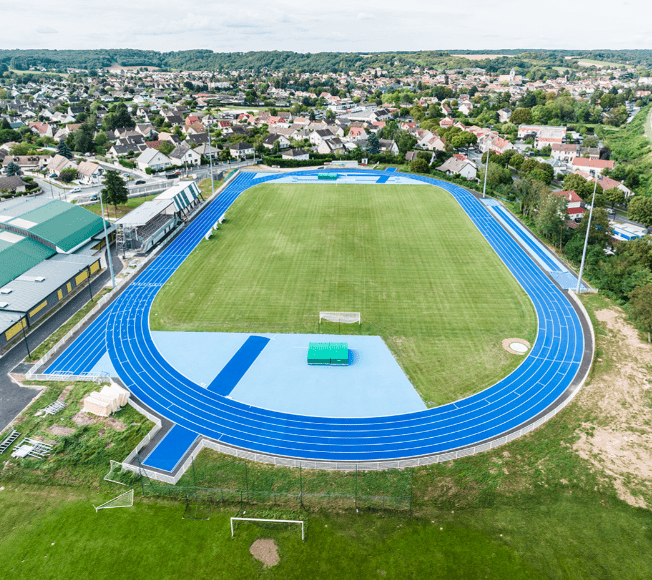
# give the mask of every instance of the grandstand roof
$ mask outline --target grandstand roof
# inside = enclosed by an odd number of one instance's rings
[[[81,207],[59,200],[39,198],[30,198],[22,200],[0,204],[0,228],[11,226],[14,232],[27,236],[36,236],[55,247],[59,252],[70,252],[90,238],[102,230],[102,219],[98,216]]]
[[[156,199],[142,204],[118,220],[115,224],[130,227],[141,227],[145,225],[160,214],[165,212],[173,203],[173,199]]]

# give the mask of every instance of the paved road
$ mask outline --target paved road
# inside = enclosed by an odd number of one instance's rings
[[[39,389],[20,387],[11,380],[8,375],[27,355],[25,344],[22,340],[0,359],[0,431],[6,427],[27,405],[40,391]],[[34,349],[39,345],[89,301],[89,293],[87,289],[83,289],[74,298],[31,333],[27,338],[30,349]],[[109,271],[105,271],[92,281],[91,287],[95,295],[110,279]],[[113,266],[116,274],[122,270],[122,262],[117,258],[114,247],[112,254]]]

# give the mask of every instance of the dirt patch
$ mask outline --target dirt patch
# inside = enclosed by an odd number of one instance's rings
[[[79,412],[72,416],[71,419],[77,426],[90,425],[95,424],[99,419],[98,417],[94,417],[83,411],[79,411]]]
[[[73,385],[68,385],[62,391],[57,399],[57,401],[61,402],[65,402],[69,394],[73,388]]]
[[[123,432],[126,428],[126,424],[119,420],[111,417],[109,417],[104,420],[104,424],[109,428],[113,429],[114,431]]]
[[[278,553],[278,548],[273,539],[258,539],[250,546],[250,552],[254,558],[260,561],[264,564],[264,567],[271,567],[277,565],[280,560]]]
[[[641,507],[652,505],[652,495],[646,484],[652,479],[652,386],[650,378],[652,367],[652,346],[640,340],[638,331],[627,322],[623,310],[615,307],[596,311],[596,317],[607,332],[606,336],[598,336],[598,346],[602,351],[602,356],[596,363],[597,375],[578,397],[578,403],[590,411],[594,419],[589,423],[583,423],[577,433],[580,437],[573,447],[578,454],[612,479],[619,497],[631,505]]]
[[[51,434],[61,436],[67,436],[73,434],[77,429],[62,426],[54,424],[47,431]]]

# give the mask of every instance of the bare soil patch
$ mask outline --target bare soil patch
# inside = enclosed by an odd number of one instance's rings
[[[520,355],[524,355],[528,351],[524,352],[520,352],[513,349],[511,345],[515,343],[523,345],[529,350],[531,346],[529,342],[523,339],[517,338],[507,338],[502,340],[502,345],[503,349],[512,354]]]
[[[652,505],[652,494],[647,486],[652,477],[652,387],[650,375],[652,368],[652,346],[640,340],[638,331],[626,321],[624,312],[618,307],[596,311],[596,317],[607,332],[606,336],[598,336],[598,346],[602,351],[602,356],[597,360],[595,377],[579,395],[577,403],[589,410],[594,418],[590,423],[583,423],[577,433],[581,438],[573,445],[577,453],[613,480],[618,496],[631,505],[641,507]]]
[[[54,424],[47,431],[51,434],[61,436],[67,436],[73,434],[76,430],[76,429],[68,427],[58,425]]]
[[[72,416],[71,419],[77,426],[90,425],[95,424],[99,419],[98,417],[94,417],[83,411],[79,411],[79,412]]]
[[[62,391],[57,399],[57,401],[61,402],[65,402],[70,392],[73,388],[73,385],[68,385]]]
[[[271,567],[277,565],[280,560],[278,553],[278,548],[273,539],[258,539],[250,546],[250,552],[254,558],[260,561],[264,564],[264,567]]]

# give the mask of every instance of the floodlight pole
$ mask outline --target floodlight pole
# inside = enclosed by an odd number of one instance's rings
[[[100,199],[101,206],[101,210],[105,239],[107,255],[107,260],[111,276],[112,282],[112,289],[115,289],[115,282],[114,271],[113,269],[109,243],[105,217],[104,218],[103,199],[103,191],[101,190],[99,195]],[[99,176],[98,179],[99,182]]]
[[[27,318],[26,315],[22,321],[21,319],[21,324],[24,341],[24,343],[26,347],[28,355],[28,357],[31,357],[31,353],[28,344],[25,328],[27,325]]]
[[[486,191],[487,179],[489,163],[490,152],[491,151],[487,150],[487,158],[485,166],[485,170],[484,183],[482,196],[483,200],[486,196]]]
[[[209,156],[210,172],[211,182],[212,194],[213,196],[215,191],[214,188],[214,183],[213,168],[212,157],[213,153],[212,148],[210,131],[210,127],[209,125],[208,131],[209,151]]]
[[[584,268],[590,230],[593,210],[594,205],[595,201],[595,197],[597,188],[597,177],[596,177],[592,199],[587,228],[580,269],[576,291],[577,294],[581,293],[581,282]]]

